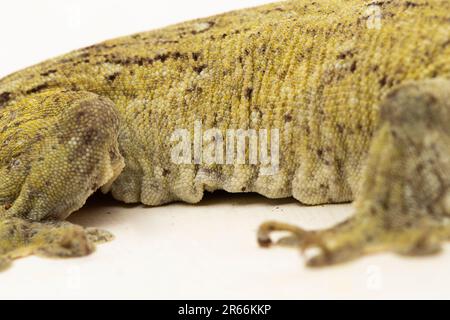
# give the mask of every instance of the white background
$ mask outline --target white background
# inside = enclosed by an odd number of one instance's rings
[[[198,206],[175,204],[154,208],[124,205],[105,197],[96,197],[90,200],[85,208],[72,216],[71,220],[86,226],[95,226],[111,230],[118,238],[111,243],[100,246],[95,254],[84,258],[64,260],[51,260],[33,257],[15,261],[12,268],[0,274],[0,298],[191,298],[195,299],[238,298],[256,299],[261,298],[450,298],[450,250],[435,257],[424,259],[408,259],[386,254],[367,257],[344,265],[312,271],[304,267],[302,259],[295,250],[283,249],[262,250],[255,243],[255,232],[259,224],[268,219],[276,219],[296,223],[308,228],[326,227],[345,218],[351,211],[350,205],[304,207],[292,200],[268,200],[255,195],[229,195],[220,193],[210,196]],[[17,0],[2,2],[0,10],[0,76],[65,52],[110,38],[146,30],[185,20],[269,2],[261,0],[166,0],[162,1],[112,0],[103,1],[83,0],[74,1],[48,0]]]

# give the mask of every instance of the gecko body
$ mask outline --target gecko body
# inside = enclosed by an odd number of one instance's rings
[[[155,206],[174,201],[199,202],[205,191],[255,192],[271,198],[292,197],[307,205],[355,201],[355,216],[331,229],[309,232],[284,223],[269,222],[261,226],[257,236],[261,245],[271,245],[270,231],[287,231],[292,233],[279,242],[304,249],[319,247],[319,253],[307,261],[308,265],[319,266],[346,261],[366,253],[389,250],[412,255],[434,253],[449,236],[450,193],[450,3],[444,0],[330,1],[292,0],[196,20],[108,41],[72,52],[18,72],[0,80],[0,259],[5,266],[14,258],[31,254],[51,256],[77,256],[91,253],[95,243],[111,238],[107,232],[73,225],[63,220],[82,206],[90,195],[99,189],[121,201]],[[239,150],[239,133],[246,133],[242,138],[247,149]],[[174,150],[183,151],[182,161],[177,161]],[[250,141],[256,142],[256,156],[251,152]],[[238,161],[236,156],[241,150],[244,157]],[[226,160],[224,150],[232,150]],[[263,164],[263,150],[268,157]],[[238,138],[227,136],[230,131]]]

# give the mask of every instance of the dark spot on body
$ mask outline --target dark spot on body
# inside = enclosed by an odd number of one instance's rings
[[[0,108],[7,104],[10,100],[12,95],[10,92],[4,92],[0,94]]]
[[[164,168],[162,174],[165,178],[167,176],[171,173],[170,170]]]
[[[366,6],[379,6],[381,7],[386,4],[388,4],[392,1],[374,1],[370,3]]]
[[[379,85],[382,87],[386,86],[387,82],[387,77],[385,74],[379,81]]]
[[[289,113],[288,113],[284,115],[284,121],[287,123],[292,121],[292,119],[293,119],[291,114]]]
[[[192,57],[194,61],[198,61],[201,56],[201,53],[199,52],[193,52],[192,55]]]
[[[120,72],[116,72],[112,74],[107,76],[106,79],[111,82],[113,82],[120,74]]]
[[[203,70],[207,68],[207,65],[199,65],[201,66],[197,66],[193,67],[193,69],[196,73],[200,74]]]
[[[41,72],[41,76],[48,76],[57,72],[57,71],[56,69],[52,69],[47,71],[46,71],[42,73]]]
[[[183,55],[179,52],[174,52],[173,55],[172,55],[174,59],[180,59]]]
[[[177,44],[180,42],[177,40],[172,40],[162,39],[158,39],[156,42],[156,44]]]
[[[311,134],[311,130],[309,126],[308,125],[304,125],[304,130],[307,136],[310,136]]]
[[[323,150],[322,149],[318,149],[317,152],[318,157],[321,158],[323,157]]]
[[[347,51],[340,52],[337,57],[338,59],[342,59],[342,60],[347,58],[351,58],[353,57],[355,53],[351,50],[345,50]]]
[[[156,56],[155,56],[154,60],[157,61],[165,62],[169,57],[169,54],[167,53],[163,53],[165,54],[160,54]]]
[[[259,48],[259,52],[262,54],[265,54],[267,50],[267,48],[266,44],[264,44]]]
[[[411,8],[419,6],[420,5],[416,3],[411,1],[406,1],[405,4],[404,4],[406,8]]]
[[[353,73],[356,71],[357,67],[357,62],[355,61],[353,61],[350,67],[350,71]]]
[[[357,125],[357,129],[359,132],[363,131],[363,125],[359,123]]]
[[[79,57],[80,58],[88,58],[90,55],[90,53],[86,52],[84,52],[80,54]]]
[[[37,93],[49,88],[49,84],[48,83],[44,83],[34,87],[26,91],[26,94],[32,94]]]
[[[245,97],[248,101],[249,100],[252,98],[253,94],[253,88],[249,87],[245,89]]]
[[[192,93],[201,94],[203,92],[203,88],[199,87],[195,85],[192,87],[190,87],[186,89],[187,94],[188,93]]]

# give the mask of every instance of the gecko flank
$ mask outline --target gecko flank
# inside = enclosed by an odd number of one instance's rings
[[[304,249],[317,248],[316,253],[305,261],[311,266],[321,266],[346,261],[367,253],[386,250],[408,255],[430,254],[439,250],[442,243],[450,237],[450,20],[450,2],[446,0],[384,0],[373,2],[357,0],[291,0],[187,22],[165,28],[108,41],[72,52],[0,79],[0,266],[6,267],[12,259],[32,254],[58,257],[87,255],[94,249],[95,243],[110,239],[111,235],[105,231],[81,228],[63,220],[81,207],[89,196],[99,189],[121,201],[155,206],[179,200],[191,203],[199,203],[205,191],[255,192],[271,198],[292,197],[307,205],[354,201],[354,216],[331,229],[308,232],[294,226],[276,222],[267,222],[259,228],[258,239],[262,246],[272,245],[270,233],[274,231],[290,232],[278,242]],[[200,120],[204,129],[216,128],[222,131],[276,129],[280,132],[278,168],[273,174],[260,175],[261,164],[172,162],[171,152],[176,144],[170,137],[178,128],[187,128],[194,137],[193,123]]]

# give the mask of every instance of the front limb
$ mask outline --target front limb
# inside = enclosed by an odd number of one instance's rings
[[[97,230],[87,229],[62,221],[69,215],[80,208],[91,194],[102,186],[105,192],[124,166],[123,159],[119,153],[117,139],[119,127],[119,118],[112,101],[87,92],[74,92],[55,89],[24,98],[10,106],[4,112],[13,113],[18,124],[5,122],[5,129],[0,137],[6,147],[1,150],[0,185],[0,200],[2,204],[0,211],[0,266],[6,266],[12,259],[31,254],[61,257],[86,255],[93,251],[95,242],[100,242],[111,238],[110,234]]]

